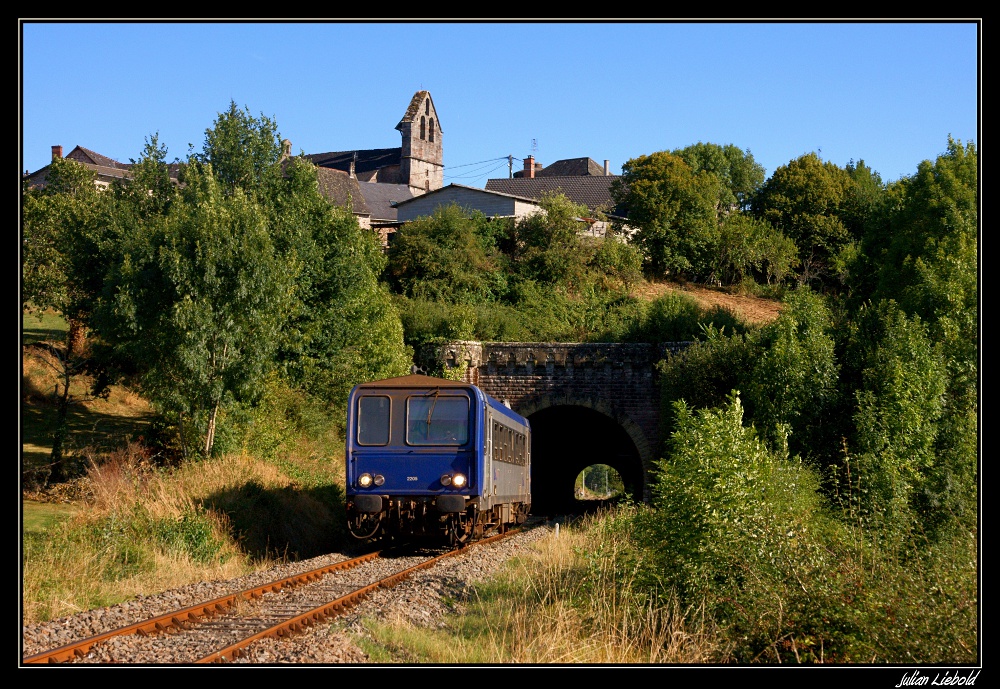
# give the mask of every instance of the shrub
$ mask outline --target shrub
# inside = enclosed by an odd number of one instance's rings
[[[703,606],[708,620],[715,624],[731,649],[731,660],[743,663],[821,663],[825,662],[960,663],[976,661],[976,537],[967,531],[953,531],[948,538],[930,542],[917,531],[872,532],[849,511],[836,518],[820,497],[818,474],[781,450],[773,452],[743,422],[743,411],[735,394],[723,408],[692,411],[681,401],[676,406],[677,423],[654,486],[654,509],[636,512],[632,530],[641,549],[635,560],[642,573],[634,579],[646,592],[663,597],[678,593],[683,610]]]
[[[484,247],[485,240],[477,232],[478,226],[476,221],[467,217],[465,211],[455,204],[438,207],[432,216],[405,224],[396,234],[390,248],[385,274],[393,288],[401,294],[422,299],[477,302],[492,299],[492,290],[503,287],[489,277],[498,273],[496,264]]]
[[[692,344],[680,352],[671,354],[656,366],[660,376],[661,402],[661,427],[666,429],[673,428],[674,403],[683,400],[690,409],[720,407],[725,404],[732,390],[742,388],[747,375],[758,355],[758,346],[751,337],[744,335],[726,335],[723,329],[707,325],[702,332],[702,340]]]
[[[832,324],[829,312],[822,297],[805,288],[800,288],[786,296],[785,306],[777,319],[763,328],[760,337],[761,345],[745,388],[748,410],[756,426],[774,442],[778,442],[779,428],[786,427],[791,433],[789,441],[792,452],[809,456],[815,449],[836,445],[830,439],[830,411],[837,403],[837,385],[839,369],[834,352],[834,341],[830,333]]]
[[[853,370],[848,382],[855,384],[853,420],[854,431],[850,445],[860,490],[854,493],[862,513],[888,525],[908,519],[918,499],[926,510],[931,509],[924,497],[929,490],[928,480],[936,463],[935,442],[943,412],[947,378],[945,362],[928,339],[926,327],[918,317],[909,318],[892,302],[881,302],[874,307],[862,309],[851,329],[848,356]],[[930,514],[926,514],[925,526],[929,526]]]

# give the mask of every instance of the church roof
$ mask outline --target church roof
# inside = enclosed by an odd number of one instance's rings
[[[346,207],[349,205],[354,215],[367,215],[371,214],[364,195],[359,188],[359,182],[341,170],[317,167],[317,176],[320,192],[334,205]]]
[[[371,213],[372,222],[397,222],[397,210],[393,204],[407,201],[414,197],[413,192],[407,184],[396,184],[358,181],[358,186],[365,199],[367,206]]]
[[[304,156],[319,167],[338,169],[347,172],[350,168],[351,161],[355,160],[355,173],[362,173],[377,170],[387,166],[401,164],[402,152],[401,146],[394,148],[355,150],[309,154]]]

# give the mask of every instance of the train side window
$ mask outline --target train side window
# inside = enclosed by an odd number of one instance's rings
[[[435,394],[409,397],[407,401],[406,442],[412,445],[436,445],[457,446],[464,445],[468,442],[470,400],[464,396],[443,396]]]
[[[386,396],[362,396],[358,401],[357,441],[361,445],[386,445],[389,441],[390,415],[390,398]]]

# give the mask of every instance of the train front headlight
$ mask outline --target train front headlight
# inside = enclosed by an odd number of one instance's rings
[[[375,486],[381,486],[384,484],[385,480],[384,476],[379,474],[375,474],[373,481]]]
[[[466,477],[460,473],[456,473],[452,478],[452,485],[457,488],[461,488],[465,486],[467,481]]]
[[[450,474],[443,474],[440,479],[440,483],[444,486],[449,486],[452,482],[452,478]]]
[[[358,478],[358,485],[362,488],[367,488],[371,486],[373,482],[373,478],[371,474],[367,473],[362,473]]]

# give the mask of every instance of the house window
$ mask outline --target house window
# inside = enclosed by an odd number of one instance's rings
[[[424,116],[422,115],[420,125],[420,139],[426,139],[426,121]]]
[[[435,127],[433,118],[432,117],[429,121],[430,126],[429,135],[429,140],[434,143],[435,138],[434,131],[434,127]]]

